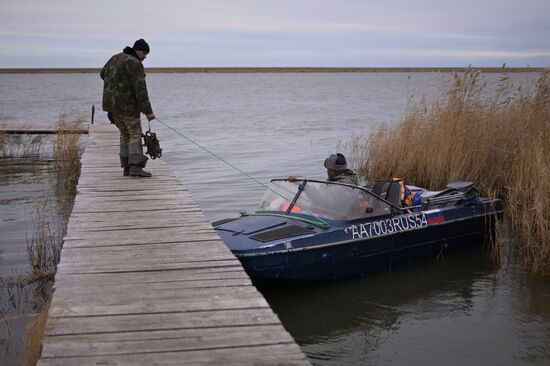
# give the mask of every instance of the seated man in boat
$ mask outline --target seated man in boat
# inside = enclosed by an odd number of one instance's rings
[[[324,165],[327,170],[328,181],[358,185],[358,180],[357,176],[354,171],[348,168],[346,159],[344,155],[340,153],[331,154],[331,155],[324,160]]]
[[[324,165],[327,171],[327,180],[334,182],[358,185],[358,179],[356,174],[352,170],[348,168],[346,159],[344,155],[340,153],[332,154],[324,160]],[[296,180],[298,178],[295,176],[289,176],[287,180],[291,182]]]

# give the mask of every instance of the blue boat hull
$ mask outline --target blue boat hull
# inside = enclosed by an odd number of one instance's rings
[[[356,218],[347,220],[329,220],[302,213],[291,213],[291,206],[286,212],[266,210],[243,214],[240,218],[214,223],[217,232],[231,250],[239,259],[250,276],[255,279],[316,280],[329,280],[363,276],[427,258],[441,256],[450,251],[482,244],[492,235],[496,221],[503,213],[502,201],[496,199],[480,198],[467,194],[472,184],[457,184],[447,191],[445,196],[439,194],[426,196],[432,201],[404,209],[392,204],[392,210],[382,210],[378,207]],[[349,205],[356,210],[364,202],[357,200]],[[365,190],[360,187],[347,187],[346,189]]]
[[[477,217],[461,221],[438,225],[417,231],[400,233],[389,236],[384,236],[343,244],[282,253],[250,256],[242,255],[238,256],[245,269],[251,278],[264,279],[309,280],[330,280],[363,276],[378,272],[390,270],[394,267],[415,262],[422,259],[441,256],[448,252],[477,245],[482,245],[494,227],[483,217]]]

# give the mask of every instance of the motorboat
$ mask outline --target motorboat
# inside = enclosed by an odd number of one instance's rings
[[[482,197],[471,182],[452,182],[442,191],[431,191],[411,185],[405,185],[400,180],[379,181],[370,186],[360,186],[326,181],[303,179],[274,179],[268,186],[256,211],[242,211],[240,216],[214,222],[213,226],[227,246],[241,262],[249,276],[254,279],[299,280],[330,280],[368,275],[427,258],[441,256],[453,250],[482,244],[492,236],[496,222],[505,210],[500,199]],[[404,190],[412,201],[405,205],[403,198]]]

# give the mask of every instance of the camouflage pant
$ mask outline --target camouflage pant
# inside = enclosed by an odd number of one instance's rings
[[[141,123],[139,116],[138,117],[121,114],[115,114],[113,113],[112,117],[116,125],[120,132],[120,144],[134,144],[138,143],[141,145],[142,132]]]

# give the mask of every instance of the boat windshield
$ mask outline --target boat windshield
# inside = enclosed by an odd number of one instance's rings
[[[300,213],[313,215],[332,220],[350,220],[372,216],[384,215],[391,212],[390,205],[361,189],[349,186],[316,181],[307,181],[290,213]],[[271,182],[266,191],[259,206],[257,211],[281,211],[286,212],[295,196],[299,192],[299,188],[303,181],[290,182],[277,180]]]

